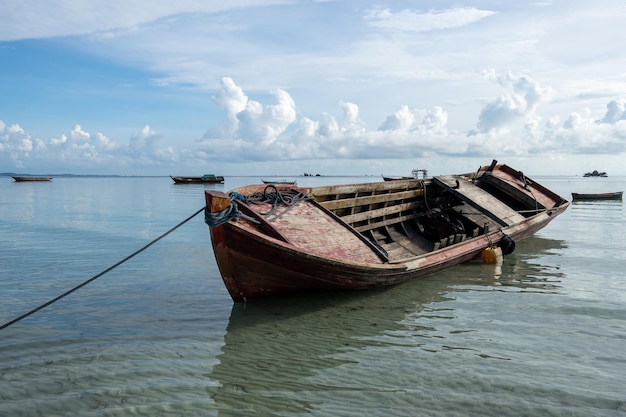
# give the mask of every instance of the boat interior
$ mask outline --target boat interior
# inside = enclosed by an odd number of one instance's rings
[[[537,199],[525,193],[513,192],[515,187],[507,186],[498,178],[481,172],[478,180],[465,176],[446,176],[434,177],[430,180],[399,180],[370,184],[317,187],[312,190],[312,196],[319,205],[364,236],[381,251],[379,255],[386,261],[395,262],[410,258],[479,236],[514,223],[519,222],[545,208]]]

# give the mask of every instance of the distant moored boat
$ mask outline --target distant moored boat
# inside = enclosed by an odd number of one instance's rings
[[[596,170],[593,170],[595,171],[585,173],[583,176],[586,177],[607,177],[607,173],[605,172],[600,172]]]
[[[224,176],[217,176],[213,174],[206,174],[202,176],[171,176],[172,180],[177,184],[183,184],[204,183],[224,183]]]
[[[29,176],[13,176],[12,178],[17,182],[42,182],[51,181],[53,177],[49,177]]]
[[[262,182],[265,184],[279,184],[296,185],[297,180],[287,179],[278,179],[270,180],[262,179]]]
[[[622,200],[623,191],[618,192],[596,193],[572,193],[572,201],[591,200]]]

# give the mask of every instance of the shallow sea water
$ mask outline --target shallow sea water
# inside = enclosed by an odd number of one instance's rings
[[[622,202],[578,202],[534,237],[521,241],[500,267],[473,261],[428,277],[383,290],[273,298],[245,304],[233,304],[221,281],[201,213],[144,251],[65,298],[0,331],[0,416],[508,416],[626,416],[626,220]],[[225,185],[174,185],[169,178],[56,178],[50,183],[18,183],[0,176],[0,325],[37,307],[119,262],[202,208],[204,188],[228,189],[261,180],[253,177],[227,177]],[[626,178],[536,177],[538,181],[569,199],[571,192],[613,191],[626,189]],[[374,177],[297,178],[300,185],[376,181]]]

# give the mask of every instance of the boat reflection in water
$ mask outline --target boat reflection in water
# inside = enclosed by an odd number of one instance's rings
[[[468,322],[458,322],[457,316],[483,314],[481,305],[469,304],[477,311],[457,311],[456,298],[463,303],[473,294],[477,297],[487,297],[488,303],[503,302],[493,290],[521,293],[558,291],[558,278],[551,269],[535,262],[535,258],[563,247],[563,242],[533,237],[526,240],[503,265],[485,265],[475,261],[417,280],[384,289],[358,291],[309,293],[284,297],[269,297],[246,303],[234,303],[218,363],[209,375],[213,385],[207,389],[221,416],[254,415],[303,415],[307,414],[340,415],[366,409],[375,415],[385,410],[371,408],[389,406],[389,401],[399,401],[396,406],[406,411],[418,404],[425,388],[433,382],[434,375],[440,374],[441,357],[432,353],[453,351],[479,359],[495,355],[490,344],[480,345],[485,338],[480,327],[467,328]],[[494,386],[492,392],[497,392],[500,388]]]

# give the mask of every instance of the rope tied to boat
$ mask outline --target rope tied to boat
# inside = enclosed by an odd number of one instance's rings
[[[71,289],[18,317],[4,324],[0,325],[0,331],[35,313],[64,298],[116,268],[147,249],[195,217],[206,209],[203,207],[187,218],[166,232],[162,234],[150,242],[118,262]]]
[[[246,204],[253,204],[257,205],[268,204],[271,206],[270,210],[264,213],[259,212],[260,215],[268,219],[269,221],[274,220],[287,212],[291,208],[295,206],[302,201],[310,200],[311,197],[300,191],[292,189],[288,190],[279,190],[274,184],[270,184],[261,191],[245,196],[238,194],[238,198]],[[284,207],[288,208],[275,216],[270,220],[269,217],[273,215],[279,209]]]
[[[205,208],[205,223],[210,227],[215,227],[226,223],[231,220],[235,220],[240,217],[244,218],[249,221],[259,225],[258,220],[246,215],[240,211],[237,203],[237,199],[245,203],[245,197],[236,192],[229,193],[230,201],[230,205],[225,209],[219,212],[213,213],[207,208]]]
[[[267,212],[258,214],[266,217],[270,216],[280,208],[285,207],[292,207],[298,204],[299,202],[311,199],[311,197],[300,191],[292,189],[288,190],[279,190],[275,185],[271,184],[266,186],[262,192],[257,192],[243,198],[245,203],[250,204],[262,205],[263,204],[269,204],[273,207]]]
[[[245,196],[238,192],[234,191],[229,193],[230,203],[228,207],[221,211],[217,212],[212,212],[207,208],[205,211],[205,221],[210,227],[214,227],[222,225],[232,220],[236,220],[242,218],[258,225],[260,222],[252,217],[247,215],[240,210],[238,205],[238,201],[249,205],[253,205],[271,204],[271,209],[265,213],[259,212],[258,214],[266,218],[270,221],[275,219],[284,214],[287,210],[276,215],[270,220],[269,217],[274,214],[277,210],[283,207],[292,208],[300,202],[311,199],[311,197],[304,193],[293,189],[287,190],[279,190],[275,185],[271,184],[266,186],[262,192],[256,192],[249,195]]]

